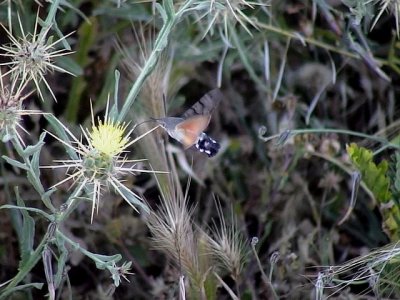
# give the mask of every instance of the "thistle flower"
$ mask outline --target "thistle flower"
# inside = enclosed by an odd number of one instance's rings
[[[4,84],[2,75],[0,70],[0,138],[5,142],[15,137],[23,144],[24,144],[23,140],[18,131],[20,129],[26,132],[20,123],[22,115],[26,115],[37,114],[41,113],[40,111],[26,110],[22,108],[23,101],[31,94],[29,93],[23,95],[23,91],[26,87],[26,83],[20,82],[18,80],[14,80],[8,84]]]
[[[72,150],[71,160],[59,160],[62,165],[54,166],[50,166],[47,168],[66,168],[68,175],[65,179],[52,186],[54,187],[71,180],[78,185],[77,190],[77,194],[85,189],[86,193],[90,195],[92,203],[91,218],[92,223],[95,210],[99,208],[100,197],[103,190],[112,186],[133,209],[138,211],[137,206],[139,206],[146,211],[149,211],[147,205],[143,203],[140,197],[124,185],[120,179],[122,176],[139,172],[156,172],[137,168],[136,163],[144,160],[127,160],[125,151],[129,146],[135,143],[158,127],[152,129],[131,141],[129,137],[133,130],[126,133],[127,125],[113,121],[108,114],[108,104],[104,120],[95,125],[94,119],[92,110],[92,126],[91,130],[82,128],[82,133],[88,143],[86,145],[73,135],[69,129],[60,123],[63,128],[73,141],[73,143],[69,143],[54,135],[49,133],[66,146],[67,149]],[[73,172],[69,173],[72,168]]]
[[[39,83],[43,82],[55,100],[55,96],[50,86],[45,77],[48,72],[57,71],[74,75],[58,65],[54,64],[54,58],[72,53],[66,49],[55,50],[55,46],[66,39],[71,33],[53,42],[51,37],[47,37],[52,26],[45,27],[38,33],[39,16],[37,15],[33,34],[29,33],[25,34],[19,15],[18,16],[19,26],[23,37],[16,38],[11,31],[2,26],[6,32],[11,42],[9,46],[0,46],[0,50],[5,51],[0,55],[11,58],[10,62],[0,64],[9,66],[11,69],[2,76],[5,76],[11,73],[13,78],[18,78],[23,82],[32,80],[34,83],[41,99],[44,99]]]

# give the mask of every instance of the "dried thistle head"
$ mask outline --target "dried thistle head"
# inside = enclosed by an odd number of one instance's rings
[[[0,50],[5,51],[1,55],[9,58],[10,61],[2,64],[10,67],[10,70],[3,75],[4,76],[11,74],[13,78],[23,81],[33,81],[35,85],[40,98],[44,100],[43,94],[39,83],[43,82],[55,100],[55,96],[50,86],[45,77],[47,73],[55,71],[72,74],[63,68],[56,65],[54,59],[58,57],[67,55],[73,52],[66,49],[56,49],[56,45],[64,41],[70,34],[62,37],[54,41],[52,36],[48,36],[51,26],[45,27],[38,33],[39,16],[37,16],[33,33],[25,33],[19,14],[18,16],[20,29],[22,36],[18,37],[14,36],[13,32],[2,26],[9,38],[11,43],[7,46],[0,46]]]
[[[0,92],[0,134],[1,138],[12,135],[12,133],[17,132],[16,129],[19,125],[21,119],[21,115],[19,114],[20,108],[21,110],[20,100],[18,96],[12,94],[7,88],[3,88]]]
[[[26,86],[26,82],[21,82],[15,79],[8,83],[4,83],[0,71],[0,137],[4,142],[14,137],[16,137],[23,145],[24,143],[21,137],[18,132],[18,129],[25,130],[20,123],[22,115],[41,113],[36,111],[29,111],[23,109],[23,101],[31,94],[29,93],[24,94],[24,90]]]

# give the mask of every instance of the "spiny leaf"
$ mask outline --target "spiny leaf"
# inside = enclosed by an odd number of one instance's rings
[[[386,207],[382,212],[384,223],[384,229],[392,241],[396,241],[397,242],[400,238],[400,210],[399,206],[395,205],[394,205],[390,207]]]
[[[2,157],[5,161],[11,165],[24,170],[28,170],[29,169],[26,165],[26,164],[20,162],[16,160],[15,160],[3,155]]]
[[[29,259],[33,250],[33,246],[35,229],[35,222],[33,218],[29,215],[28,211],[24,210],[20,210],[23,218],[21,240],[19,241],[21,254],[21,260],[19,264],[19,269],[22,269],[26,263]],[[15,191],[17,200],[17,204],[21,207],[25,207],[24,201],[20,198],[18,189],[16,187]]]
[[[373,160],[373,155],[372,151],[368,150],[353,143],[347,147],[347,151],[353,164],[354,164],[361,173],[362,179],[372,192],[378,201],[386,204],[381,206],[381,213],[383,217],[383,226],[385,231],[393,241],[398,241],[400,237],[400,209],[395,201],[388,201],[392,199],[392,195],[389,190],[390,186],[390,181],[387,175],[389,166],[387,161],[382,161],[377,165]]]
[[[75,160],[79,159],[76,153],[72,148],[73,148],[68,134],[67,133],[62,124],[54,115],[50,114],[45,114],[44,116],[53,128],[57,136],[66,143],[72,146],[69,147],[64,145],[64,147],[70,158]]]
[[[373,160],[373,153],[369,150],[362,147],[358,147],[354,142],[347,147],[347,152],[349,155],[352,162],[362,175],[362,179],[365,183],[371,190],[378,201],[383,202],[388,202],[392,197],[392,196],[389,190],[390,185],[390,181],[386,174],[388,170],[388,161],[382,161],[377,165]]]

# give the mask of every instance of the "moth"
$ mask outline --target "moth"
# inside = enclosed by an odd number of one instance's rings
[[[220,148],[220,144],[203,132],[207,127],[210,121],[212,113],[223,97],[221,91],[218,89],[213,89],[202,97],[202,98],[186,111],[179,117],[168,117],[157,119],[155,119],[166,131],[174,139],[183,144],[184,148],[187,149],[194,145],[201,152],[206,153],[210,157],[215,156],[218,152]]]

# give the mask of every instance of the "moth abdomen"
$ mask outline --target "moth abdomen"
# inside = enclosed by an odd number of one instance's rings
[[[196,147],[200,152],[204,152],[209,156],[207,157],[212,157],[216,155],[218,152],[220,148],[220,144],[203,132],[199,137],[196,143]]]

